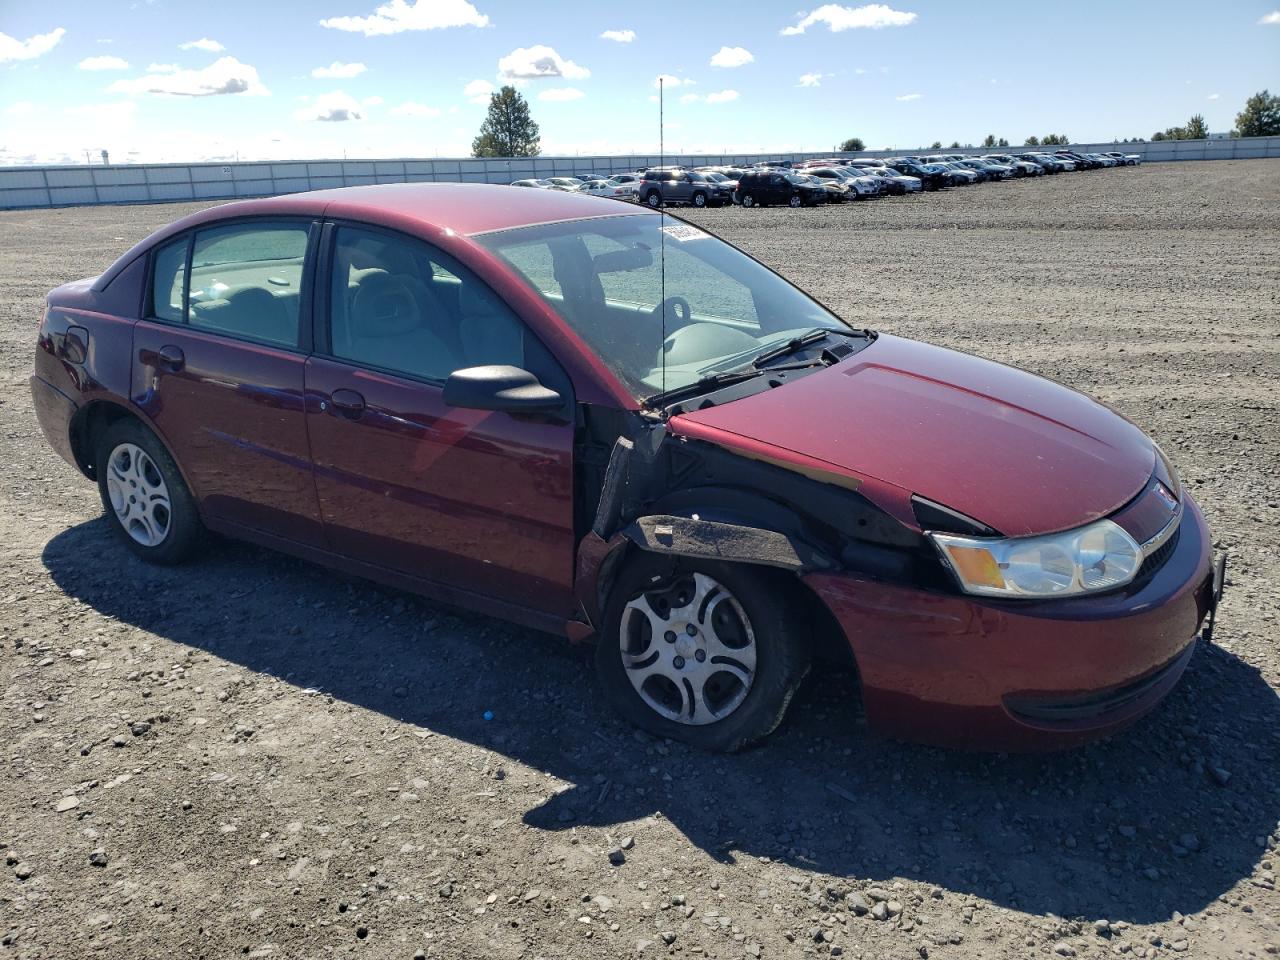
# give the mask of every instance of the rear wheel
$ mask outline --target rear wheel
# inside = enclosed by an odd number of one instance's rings
[[[645,196],[645,203],[652,208],[659,208],[662,204],[662,199],[660,193],[656,190],[650,190]]]
[[[805,618],[782,575],[756,568],[638,554],[619,577],[610,597],[596,655],[597,671],[607,696],[628,720],[655,735],[680,740],[706,750],[734,751],[761,739],[776,729],[809,666],[809,652],[803,637]]]
[[[132,419],[122,419],[112,424],[99,441],[96,458],[96,475],[105,512],[117,534],[142,559],[159,564],[178,564],[194,553],[200,544],[202,529],[194,501],[176,465],[159,439],[141,423]]]
[[[753,195],[748,193],[743,195],[741,199],[741,205],[745,208],[751,208],[757,204]]]
[[[789,205],[793,208],[797,208],[803,206],[803,198],[798,194],[792,194],[789,200]]]
[[[705,193],[699,191],[693,194],[691,200],[693,206],[699,208],[705,207],[707,203],[707,197]]]

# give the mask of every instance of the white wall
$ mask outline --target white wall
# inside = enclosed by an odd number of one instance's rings
[[[433,159],[300,161],[214,164],[0,167],[0,209],[119,203],[139,203],[258,197],[334,187],[379,183],[448,181],[503,183],[534,177],[626,172],[661,162],[697,165],[748,163],[763,160],[797,160],[836,155],[832,153],[780,153],[770,154],[692,155],[659,157],[655,155],[489,159]],[[1140,154],[1149,162],[1280,157],[1280,137],[1242,139],[1121,143],[1074,144],[1071,148],[1089,152],[1116,150]],[[880,157],[947,152],[981,154],[992,150],[904,148],[890,151],[864,151],[856,156]],[[1026,148],[995,148],[999,153]]]

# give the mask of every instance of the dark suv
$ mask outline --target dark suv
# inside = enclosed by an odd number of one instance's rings
[[[827,200],[825,188],[791,172],[776,170],[753,170],[746,173],[740,178],[734,199],[744,207],[763,206],[771,204],[784,204],[794,207],[816,205]]]
[[[731,188],[709,179],[702,173],[682,169],[660,168],[651,168],[644,172],[638,187],[639,200],[651,207],[657,208],[670,203],[687,203],[697,207],[727,205],[732,202]]]

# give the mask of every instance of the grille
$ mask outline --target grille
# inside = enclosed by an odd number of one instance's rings
[[[1138,581],[1149,579],[1165,564],[1176,548],[1181,532],[1179,528],[1156,550],[1145,558],[1135,578]]]

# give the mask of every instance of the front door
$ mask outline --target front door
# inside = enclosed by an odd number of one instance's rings
[[[146,413],[176,458],[206,518],[315,546],[323,544],[303,411],[303,374],[309,338],[308,252],[311,223],[303,221],[256,220],[198,230],[169,242],[153,255],[153,281],[143,318],[134,328],[131,380],[134,401]]]
[[[329,275],[327,345],[306,363],[307,416],[321,510],[332,550],[393,571],[539,611],[567,615],[571,609],[574,550],[572,463],[573,426],[569,420],[447,407],[443,400],[443,382],[455,369],[486,364],[508,364],[533,370],[547,383],[549,355],[497,295],[453,258],[422,241],[387,232],[340,225],[333,229]]]

